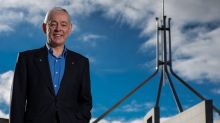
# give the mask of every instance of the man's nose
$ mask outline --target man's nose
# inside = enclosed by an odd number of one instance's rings
[[[60,24],[56,24],[58,25],[56,26],[55,31],[60,31],[61,29],[61,25]]]

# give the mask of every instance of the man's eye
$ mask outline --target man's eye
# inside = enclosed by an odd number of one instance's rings
[[[66,24],[62,24],[63,25],[60,25],[64,27],[68,25]]]
[[[53,23],[49,25],[52,27],[55,27],[57,25]]]

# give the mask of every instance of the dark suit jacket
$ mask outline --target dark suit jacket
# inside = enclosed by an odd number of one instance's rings
[[[48,56],[48,52],[46,46],[45,47],[38,49],[22,52],[19,54],[18,59],[16,65],[13,83],[11,99],[10,116],[10,123],[54,123],[55,117],[58,114],[61,123],[88,123],[91,117],[90,111],[92,107],[92,100],[90,88],[89,62],[87,58],[86,58],[81,55],[69,50],[67,52],[64,75],[61,82],[59,90],[57,95],[55,95],[47,56]]]

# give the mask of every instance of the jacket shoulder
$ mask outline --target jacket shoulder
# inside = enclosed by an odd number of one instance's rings
[[[19,56],[28,57],[32,56],[41,52],[44,51],[44,47],[41,48],[33,49],[20,52],[19,51]]]
[[[86,60],[87,62],[88,58],[79,53],[69,50],[68,49],[68,53],[74,58],[80,60],[84,60],[82,61]]]

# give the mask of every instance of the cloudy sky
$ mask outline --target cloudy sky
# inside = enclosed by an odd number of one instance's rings
[[[66,44],[67,48],[71,49],[84,55],[90,59],[91,69],[92,91],[94,105],[92,112],[93,118],[96,118],[109,108],[132,89],[148,77],[155,69],[155,17],[161,17],[161,0],[63,0],[0,0],[0,78],[0,117],[8,117],[10,101],[10,91],[14,68],[18,52],[30,49],[42,47],[45,44],[46,38],[41,29],[41,24],[44,18],[46,11],[52,7],[59,6],[66,8],[70,12],[74,25],[74,30]],[[173,67],[175,72],[208,99],[212,99],[214,104],[220,108],[220,57],[219,52],[220,40],[220,17],[219,0],[186,0],[182,1],[170,0],[165,0],[165,14],[172,19],[172,37]],[[103,123],[116,122],[140,123],[147,112],[154,106],[158,87],[158,81],[159,75],[133,95],[115,110],[106,117]],[[165,118],[178,113],[168,85],[165,81],[162,92],[160,105],[161,107],[161,116]],[[175,85],[184,109],[185,109],[202,101],[175,80]],[[220,118],[215,115],[216,119]]]

